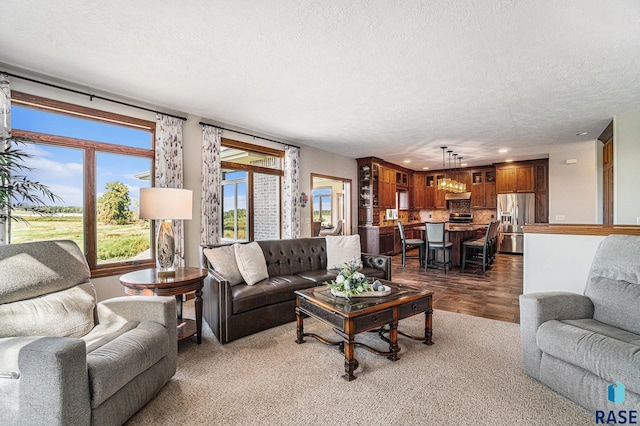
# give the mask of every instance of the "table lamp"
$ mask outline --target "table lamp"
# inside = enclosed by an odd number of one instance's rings
[[[140,193],[140,218],[147,219],[160,220],[157,233],[156,242],[156,260],[159,278],[168,278],[175,277],[174,261],[175,251],[175,244],[172,220],[177,220],[192,219],[192,190],[172,188],[157,188],[141,188]]]

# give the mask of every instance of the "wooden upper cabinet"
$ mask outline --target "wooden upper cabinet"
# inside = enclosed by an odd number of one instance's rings
[[[446,191],[437,189],[437,183],[439,180],[444,178],[445,176],[444,174],[440,175],[440,174],[435,176],[436,187],[434,188],[435,192],[435,208],[438,209],[444,209],[448,206],[446,204],[445,193]]]
[[[496,169],[496,193],[535,192],[534,175],[534,169],[533,165],[516,165],[512,166],[501,167]]]
[[[414,208],[419,209],[425,208],[425,174],[413,174],[413,204]]]
[[[501,168],[496,169],[496,193],[510,193],[516,191],[516,170],[514,165],[513,167],[509,167]]]
[[[471,171],[462,171],[458,172],[457,180],[462,183],[466,185],[466,191],[471,191],[472,178],[472,174]]]
[[[485,182],[485,202],[484,207],[493,209],[497,208],[496,186],[495,182]]]
[[[431,209],[435,208],[435,202],[436,180],[434,175],[426,175],[425,178],[425,193],[424,208]]]
[[[518,166],[516,169],[516,192],[535,192],[534,177],[534,169],[532,165],[525,165],[523,166]]]
[[[485,187],[483,183],[475,183],[471,185],[470,193],[471,191],[471,208],[481,208],[485,207]],[[469,190],[469,187],[466,188]]]

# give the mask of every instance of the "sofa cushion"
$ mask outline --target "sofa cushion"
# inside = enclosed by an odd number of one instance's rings
[[[142,322],[137,327],[117,336],[112,340],[87,354],[87,362],[89,377],[89,384],[91,392],[91,408],[96,407],[113,395],[131,380],[148,369],[155,364],[162,358],[168,355],[167,331],[161,324],[154,322]]]
[[[247,244],[234,244],[235,254],[238,267],[244,280],[247,285],[252,285],[269,277],[268,273],[265,258],[261,248],[255,241]]]
[[[272,277],[261,281],[251,286],[242,284],[232,287],[233,307],[233,315],[257,308],[286,301],[295,299],[294,291],[311,287],[315,287],[316,283],[295,275]]]
[[[94,310],[96,303],[95,289],[91,283],[85,283],[74,287],[37,297],[0,305],[0,315],[2,325],[0,329],[0,337],[29,336],[70,337],[82,337],[94,327]]]
[[[639,334],[640,332],[640,279],[640,236],[620,235],[608,235],[600,244],[593,260],[584,294],[590,298],[594,305],[594,311],[593,318],[601,322]]]
[[[570,364],[576,365],[609,382],[620,381],[631,391],[636,393],[640,392],[640,376],[638,369],[640,362],[640,335],[616,328],[592,319],[581,319],[579,320],[547,321],[539,327],[536,336],[536,342],[541,351]]]
[[[361,256],[360,237],[358,233],[354,235],[344,236],[326,236],[327,258],[327,269],[341,269],[343,265],[354,260],[361,262]]]
[[[335,279],[340,271],[335,269],[333,270],[325,270],[307,271],[296,274],[301,277],[313,282],[317,284],[321,284],[326,281],[330,281]]]
[[[85,342],[87,353],[91,352],[110,342],[120,336],[138,327],[140,323],[137,321],[126,321],[113,322],[106,322],[96,325],[89,333],[82,337]]]
[[[213,269],[221,275],[232,285],[236,285],[244,281],[236,259],[235,249],[233,245],[227,245],[213,248],[205,248],[203,252]]]

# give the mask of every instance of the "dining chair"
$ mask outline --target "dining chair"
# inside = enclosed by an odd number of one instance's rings
[[[425,270],[430,266],[435,269],[442,267],[446,275],[447,266],[448,264],[450,270],[452,265],[451,256],[452,243],[447,241],[446,242],[445,223],[443,222],[425,222],[426,249]],[[441,262],[437,260],[437,251],[443,251],[443,259]],[[432,251],[434,255],[432,260],[431,255]]]
[[[401,221],[397,221],[398,226],[402,245],[402,266],[405,267],[406,261],[407,258],[417,258],[415,257],[407,257],[406,253],[408,247],[409,248],[418,247],[419,251],[418,257],[421,266],[422,266],[424,258],[425,241],[421,239],[406,239],[405,233],[403,225]]]
[[[491,262],[492,251],[491,242],[498,223],[497,221],[488,223],[488,227],[484,237],[467,240],[462,243],[462,252],[461,271],[464,270],[467,264],[474,264],[481,265],[484,273]]]

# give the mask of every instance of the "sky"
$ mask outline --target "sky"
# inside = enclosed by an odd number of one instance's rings
[[[14,104],[11,109],[11,120],[12,128],[50,134],[143,148],[151,148],[151,138],[149,132],[116,125],[81,119],[22,107]],[[34,156],[26,161],[32,171],[26,173],[29,179],[47,185],[52,192],[63,199],[55,205],[72,206],[83,206],[83,177],[84,163],[82,150],[52,146],[43,144],[17,145],[22,150]],[[132,210],[136,210],[140,187],[150,187],[150,181],[138,179],[135,174],[151,171],[151,159],[106,153],[97,153],[96,163],[97,171],[97,196],[104,194],[106,182],[119,181],[128,186]]]

